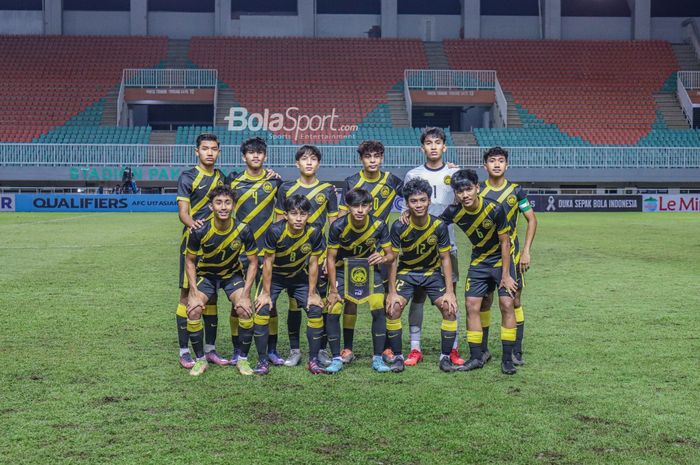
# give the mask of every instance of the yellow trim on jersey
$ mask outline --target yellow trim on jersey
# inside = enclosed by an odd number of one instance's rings
[[[481,247],[489,241],[493,235],[496,229],[495,227],[492,227],[484,237],[479,243],[474,246],[477,247]]]
[[[235,240],[239,237],[242,230],[246,223],[239,223],[235,229],[235,234],[231,233],[216,249],[208,254],[203,255],[204,258],[208,258],[214,256],[222,251],[226,247],[227,247]]]
[[[480,226],[482,222],[495,206],[495,204],[491,203],[486,206],[477,218],[465,233],[469,236]]]
[[[473,266],[477,265],[483,261],[491,255],[500,247],[500,243],[497,243],[490,249],[482,254],[471,262]]]
[[[187,203],[190,203],[190,199],[186,197],[178,196],[177,198],[176,196],[176,201],[183,201]]]
[[[297,250],[301,245],[302,243],[307,241],[314,230],[314,228],[309,228],[304,235],[303,233],[300,238],[290,247],[283,251],[276,254],[277,257],[280,257],[288,255],[292,252]],[[295,238],[300,236],[293,236],[289,233],[289,237]]]
[[[354,249],[358,245],[366,240],[377,230],[380,225],[378,221],[376,221],[370,226],[369,226],[363,234],[349,245],[349,249]],[[360,231],[355,231],[358,232]]]
[[[259,229],[254,232],[254,239],[259,239],[266,231],[273,221],[274,219],[274,215],[270,215],[268,219],[266,221]]]
[[[308,185],[304,184],[301,183],[300,179],[297,179],[292,187],[286,192],[285,197],[288,197],[292,195],[294,191],[303,186],[303,187],[312,188],[316,186],[321,182],[317,179],[312,183]]]
[[[385,201],[374,211],[375,216],[381,216],[381,214],[388,206],[392,204],[393,200],[396,196],[396,194],[395,190],[392,190],[392,191]]]
[[[267,197],[258,205],[250,212],[246,216],[243,221],[244,223],[248,223],[262,211],[275,197],[274,193],[274,189],[268,197]],[[244,196],[250,192],[252,196],[252,188],[244,194],[239,201],[244,200]],[[254,236],[256,240],[263,231],[264,233],[264,228],[261,233],[260,229],[256,233],[260,232],[260,234]],[[268,226],[272,219],[271,215],[269,219],[266,223]]]
[[[220,177],[219,175],[219,171],[216,171],[213,179],[203,199],[194,206],[191,206],[191,215],[195,214],[209,202],[209,194],[213,188],[217,186]],[[196,180],[193,183],[192,192],[196,188],[194,187],[200,185],[201,181],[200,177],[203,170],[200,169],[200,175],[198,175]]]
[[[402,248],[403,252],[408,252],[416,248],[420,244],[426,241],[427,239],[435,230],[441,223],[441,221],[437,220],[433,222],[433,223],[424,233],[409,246],[406,248]],[[416,227],[417,230],[421,230],[420,229]]]
[[[308,257],[304,256],[298,260],[282,265],[275,265],[274,268],[278,269],[293,268],[305,262],[307,258]]]
[[[359,175],[361,179],[361,181],[357,183],[353,188],[357,188],[361,186],[363,181],[364,182],[371,183],[376,182],[380,179],[384,182],[386,181],[388,177],[389,172],[388,174],[387,172],[383,179],[381,179],[382,177],[382,172],[380,171],[378,176],[374,179],[368,178],[364,173],[364,169],[360,170]]]
[[[306,195],[307,199],[311,200],[324,189],[328,187],[332,187],[332,185],[328,183],[322,183],[316,187]],[[327,203],[326,206],[318,209],[311,215],[307,221],[308,223],[312,223],[316,221],[321,214],[325,211],[328,211]],[[328,216],[336,216],[338,212],[328,212]]]
[[[435,250],[435,246],[431,246],[428,250],[418,257],[410,260],[403,260],[403,264],[406,265],[413,265],[419,263],[424,260],[432,254],[433,254]]]
[[[446,252],[451,251],[452,247],[451,245],[449,246],[448,246],[441,248],[438,249],[440,253],[442,253]]]

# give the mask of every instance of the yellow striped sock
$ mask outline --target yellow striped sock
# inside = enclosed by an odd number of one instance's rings
[[[467,342],[470,344],[481,344],[483,340],[483,331],[467,331]]]
[[[344,314],[343,317],[343,328],[346,329],[354,329],[356,324],[357,315],[355,314]]]
[[[504,341],[508,341],[515,342],[516,340],[516,335],[517,331],[516,328],[509,328],[501,327],[501,340]]]
[[[515,315],[516,323],[523,323],[524,321],[524,314],[522,306],[521,306],[514,309]]]

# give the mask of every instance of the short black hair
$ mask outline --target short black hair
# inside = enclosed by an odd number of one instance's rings
[[[360,157],[362,157],[371,153],[377,153],[383,156],[385,151],[384,145],[380,141],[372,140],[364,140],[358,147],[357,151]]]
[[[200,145],[202,141],[213,141],[217,143],[217,145],[219,145],[219,141],[217,136],[215,134],[211,133],[202,133],[200,134],[199,134],[196,140],[196,147],[198,148]]]
[[[414,178],[409,181],[403,186],[402,191],[403,196],[406,201],[408,201],[409,197],[416,194],[420,193],[424,193],[430,198],[432,194],[432,188],[428,181],[421,178]]]
[[[454,192],[458,192],[464,189],[468,189],[472,186],[478,186],[479,181],[478,176],[475,170],[469,169],[460,169],[452,175],[450,184]]]
[[[367,190],[359,188],[353,188],[346,192],[344,197],[346,206],[356,206],[368,204],[372,203],[373,199],[371,195]]]
[[[491,148],[484,152],[483,159],[483,160],[485,164],[489,157],[494,156],[503,156],[505,159],[507,163],[508,160],[508,151],[499,146],[496,146]]]
[[[295,194],[285,199],[284,205],[285,213],[294,210],[299,210],[303,212],[309,213],[311,210],[311,204],[309,200],[304,196],[299,194]]]
[[[267,154],[267,145],[264,139],[260,137],[254,137],[248,139],[242,143],[240,149],[242,154],[246,154],[247,152],[260,153]]]
[[[215,197],[222,196],[227,196],[231,198],[234,204],[237,200],[238,196],[237,192],[226,185],[220,185],[215,187],[209,192],[208,197],[208,201],[211,202],[213,201]]]
[[[428,127],[424,128],[421,134],[420,141],[421,145],[425,143],[426,138],[431,137],[437,138],[441,139],[445,144],[446,140],[446,136],[443,129],[438,127]]]
[[[297,151],[295,155],[295,160],[299,162],[300,158],[307,154],[310,154],[315,156],[320,163],[322,156],[321,151],[316,146],[312,145],[302,145]]]

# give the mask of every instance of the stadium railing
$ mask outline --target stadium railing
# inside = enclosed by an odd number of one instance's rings
[[[0,166],[191,166],[195,161],[191,145],[117,145],[101,144],[97,145],[75,144],[7,144],[0,144]],[[669,169],[700,168],[700,147],[686,148],[660,147],[507,147],[510,154],[510,166],[517,168],[578,168],[587,169],[664,168]],[[417,166],[424,162],[424,156],[419,147],[387,146],[384,165],[388,168],[405,168]],[[319,146],[323,154],[323,165],[327,167],[357,167],[356,147],[352,146]],[[464,167],[481,166],[483,153],[486,147],[470,146],[450,147],[449,160]],[[273,167],[288,167],[296,149],[292,146],[268,146],[267,164]],[[225,166],[240,166],[239,146],[223,145],[220,163]],[[229,163],[227,158],[235,162]]]
[[[687,91],[690,90],[700,89],[700,72],[696,71],[679,71],[677,74],[677,96],[682,108],[683,112],[691,127],[693,127],[693,104]]]
[[[411,89],[420,90],[495,90],[496,104],[502,126],[507,128],[507,102],[503,91],[497,78],[496,71],[490,70],[441,70],[407,69],[404,73],[404,89],[407,112],[411,123],[412,107],[412,102],[410,94]]]

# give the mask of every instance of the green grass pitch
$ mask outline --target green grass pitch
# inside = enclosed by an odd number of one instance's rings
[[[501,375],[497,361],[476,372],[445,374],[438,371],[439,312],[427,305],[423,344],[427,361],[401,374],[375,374],[370,367],[369,313],[359,314],[355,341],[359,359],[336,376],[311,376],[303,367],[274,369],[267,378],[242,377],[232,368],[211,367],[203,377],[194,379],[178,366],[175,318],[179,225],[175,214],[0,214],[0,351],[3,360],[0,375],[0,463],[179,464],[214,463],[374,463],[633,464],[700,463],[700,290],[700,214],[542,214],[523,300],[526,318],[525,365],[514,378]],[[228,306],[222,305],[218,349],[229,354]],[[286,311],[280,312],[281,350],[286,354]],[[492,332],[490,344],[497,360],[501,353],[497,329]],[[461,307],[460,343],[465,353],[464,311]],[[463,234],[459,233],[462,266],[467,263]],[[500,319],[495,311],[492,326],[498,328]]]

